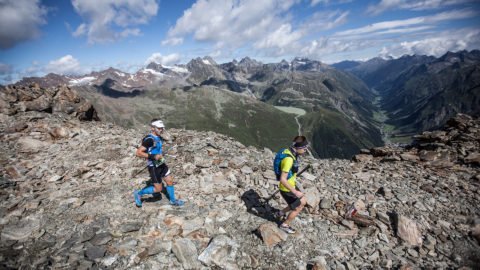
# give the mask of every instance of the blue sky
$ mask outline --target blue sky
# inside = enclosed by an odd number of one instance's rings
[[[166,65],[183,64],[196,57],[210,56],[220,63],[248,56],[263,62],[277,62],[283,59],[290,60],[296,56],[306,57],[328,63],[338,62],[344,60],[365,60],[378,56],[400,57],[405,54],[420,54],[440,56],[447,51],[480,49],[480,2],[476,0],[390,0],[370,1],[338,0],[199,0],[195,1],[179,0],[87,0],[0,0],[0,83],[4,84],[18,80],[25,76],[41,76],[51,72],[62,74],[83,74],[112,67],[133,73],[151,60]]]

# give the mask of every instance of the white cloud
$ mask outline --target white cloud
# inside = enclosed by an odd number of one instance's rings
[[[456,51],[465,49],[470,50],[480,47],[480,40],[478,32],[471,29],[460,31],[448,31],[444,30],[440,31],[439,22],[448,22],[453,20],[473,17],[478,15],[478,11],[465,9],[442,12],[428,16],[409,18],[410,19],[379,22],[362,27],[338,32],[329,37],[318,38],[303,46],[300,50],[303,56],[318,58],[332,57],[332,55],[353,55],[357,57],[363,54],[373,57],[378,55],[398,57],[404,54],[425,54],[439,56],[443,54],[447,51]]]
[[[163,56],[161,53],[154,53],[146,60],[145,64],[148,64],[152,62],[158,63],[163,65],[166,66],[172,65],[178,63],[180,60],[180,55],[175,53]]]
[[[311,0],[310,5],[312,7],[317,5],[321,3],[325,5],[341,4],[346,3],[352,2],[354,0],[339,0],[335,1],[325,0]]]
[[[171,38],[166,40],[165,40],[160,43],[163,45],[169,45],[174,46],[179,45],[183,43],[183,38]]]
[[[105,0],[101,1],[95,0],[71,0],[75,10],[86,22],[79,25],[73,35],[78,36],[87,35],[89,44],[110,42],[130,36],[137,36],[141,34],[140,29],[130,27],[134,25],[146,24],[150,18],[156,15],[158,10],[158,5],[156,0]],[[114,29],[120,28],[120,31]]]
[[[349,11],[342,11],[336,10],[338,11],[331,11],[317,12],[312,15],[300,28],[305,32],[309,33],[332,29],[341,25],[347,22],[347,18],[349,14]]]
[[[170,29],[167,37],[161,44],[168,45],[178,44],[187,35],[192,35],[195,40],[215,43],[215,48],[219,49],[227,47],[242,47],[243,45],[257,42],[258,46],[264,48],[268,46],[274,47],[289,46],[288,41],[294,42],[299,34],[294,31],[290,28],[290,32],[296,36],[292,39],[282,38],[278,37],[286,33],[287,27],[291,18],[284,14],[298,1],[294,0],[283,1],[279,0],[261,0],[263,1],[251,0],[240,1],[232,0],[198,0],[192,7],[184,11],[183,16],[177,20],[175,26]],[[277,35],[276,38],[270,35]],[[271,38],[266,38],[269,34]]]
[[[141,34],[141,33],[140,29],[136,28],[128,28],[120,32],[118,36],[125,38],[129,36],[140,36]]]
[[[87,32],[87,25],[83,23],[81,24],[77,27],[77,29],[71,34],[75,37],[78,37],[86,34]]]
[[[480,29],[475,29],[465,28],[467,29],[462,29],[452,32],[445,32],[426,37],[423,39],[411,41],[405,41],[395,45],[384,47],[380,53],[380,56],[386,56],[399,57],[406,54],[410,55],[415,54],[439,56],[443,55],[448,51],[470,50],[479,48],[480,42]]]
[[[13,70],[12,66],[7,64],[5,64],[0,62],[0,75],[2,75],[11,74]]]
[[[73,74],[80,74],[85,71],[81,68],[79,61],[76,59],[71,55],[67,55],[65,56],[60,58],[56,60],[50,61],[48,65],[45,67],[45,71],[48,73],[64,74],[68,75]]]
[[[2,0],[0,3],[0,48],[7,49],[12,47],[21,42],[36,38],[40,33],[39,26],[46,23],[45,19],[47,12],[46,8],[41,5],[39,0]]]
[[[459,19],[468,18],[476,16],[478,13],[477,11],[469,10],[463,9],[465,10],[456,10],[444,12],[429,16],[410,18],[411,19],[399,20],[387,21],[375,23],[364,27],[338,32],[334,36],[348,36],[373,33],[377,31],[386,30],[390,30],[396,28],[401,28],[408,27],[421,24],[425,25],[431,23]]]
[[[274,48],[276,47],[280,49],[287,47],[297,41],[302,37],[302,34],[299,32],[292,31],[292,28],[290,24],[283,24],[277,29],[273,32],[269,34],[264,38],[255,43],[254,46],[256,48]]]
[[[367,12],[376,15],[382,13],[388,10],[400,9],[413,10],[425,10],[434,9],[471,2],[475,2],[475,0],[382,0],[379,4],[375,5],[370,5],[367,10]]]
[[[321,3],[327,4],[329,1],[330,0],[311,0],[311,4],[310,4],[312,7],[317,5]]]
[[[353,40],[349,41],[337,40],[325,37],[320,38],[312,41],[304,47],[300,49],[301,55],[306,57],[319,59],[323,58],[327,55],[329,55],[343,52],[359,50],[372,46],[373,42],[365,40]]]

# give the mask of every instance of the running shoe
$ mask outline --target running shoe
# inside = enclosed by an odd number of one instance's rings
[[[186,203],[182,200],[177,199],[177,200],[172,202],[171,200],[170,203],[172,206],[182,206]]]
[[[296,230],[289,226],[288,224],[283,223],[278,227],[289,234],[293,234],[296,233]]]
[[[141,196],[139,195],[137,190],[135,190],[133,196],[134,194],[135,203],[137,207],[142,207],[142,205]]]

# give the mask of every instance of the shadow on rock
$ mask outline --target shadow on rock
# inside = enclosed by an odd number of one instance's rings
[[[266,220],[278,223],[278,220],[274,217],[273,213],[279,210],[269,205],[268,202],[264,202],[264,199],[260,197],[258,193],[252,189],[250,189],[243,193],[241,197],[245,204],[247,208],[247,212],[253,214]]]

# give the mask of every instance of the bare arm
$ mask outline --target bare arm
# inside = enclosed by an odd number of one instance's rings
[[[297,190],[291,185],[289,183],[287,178],[288,176],[288,172],[282,172],[281,175],[280,180],[281,184],[291,191],[294,194],[299,198],[303,197],[303,193]]]
[[[149,155],[146,151],[148,150],[143,146],[141,146],[137,148],[136,153],[135,153],[137,157],[146,158],[150,157],[149,156]],[[158,154],[154,157],[155,160],[159,160],[164,157],[162,156],[164,155]]]

